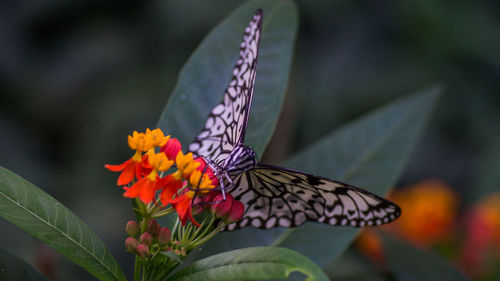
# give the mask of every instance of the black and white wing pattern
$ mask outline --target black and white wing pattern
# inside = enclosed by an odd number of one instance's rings
[[[308,221],[319,222],[335,226],[339,225],[357,227],[381,225],[392,221],[399,217],[401,211],[398,206],[383,198],[362,189],[348,185],[344,183],[292,170],[260,163],[239,175],[235,180],[234,187],[229,192],[236,199],[245,204],[245,213],[241,220],[227,226],[225,230],[233,230],[248,226],[265,229],[276,227],[296,227]]]
[[[256,71],[257,58],[262,26],[262,12],[258,10],[246,28],[243,40],[240,47],[239,58],[233,70],[231,82],[224,93],[222,102],[215,106],[210,113],[204,127],[189,147],[189,151],[210,161],[221,184],[222,193],[228,192],[237,200],[241,201],[245,206],[245,214],[240,221],[226,226],[225,230],[232,230],[248,226],[266,229],[279,226],[286,227],[296,227],[308,221],[314,221],[334,225],[342,225],[359,227],[385,224],[397,218],[401,212],[398,206],[383,198],[362,189],[336,181],[288,169],[257,163],[255,152],[249,147],[243,144],[253,93]]]
[[[224,93],[222,102],[213,108],[208,117],[204,127],[189,147],[189,151],[199,156],[203,156],[220,166],[233,150],[237,146],[243,143],[253,92],[256,73],[257,59],[262,27],[262,10],[257,10],[249,24],[246,28],[243,39],[240,46],[239,58],[233,70],[230,83]]]

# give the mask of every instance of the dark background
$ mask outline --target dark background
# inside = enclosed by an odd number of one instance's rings
[[[0,164],[38,185],[76,213],[102,238],[128,274],[132,272],[133,258],[123,251],[124,223],[133,217],[128,200],[122,199],[122,190],[115,186],[116,175],[103,169],[105,163],[120,163],[132,155],[126,144],[126,136],[134,130],[152,129],[172,90],[181,67],[205,35],[242,2],[240,1],[111,1],[78,0],[74,1],[2,1],[0,7]],[[498,1],[428,0],[391,1],[319,1],[297,1],[300,23],[285,107],[275,135],[266,153],[266,161],[277,163],[350,120],[409,93],[438,84],[443,86],[444,91],[428,128],[411,159],[399,186],[431,178],[442,179],[462,194],[462,207],[478,199],[488,190],[500,190],[500,51],[500,5]],[[89,275],[60,256],[41,246],[38,241],[3,220],[0,224],[0,246],[35,265],[41,259],[54,260],[56,277],[60,280],[90,280]]]

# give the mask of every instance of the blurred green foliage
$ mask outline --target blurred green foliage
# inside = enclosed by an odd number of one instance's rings
[[[133,131],[153,127],[172,90],[181,67],[208,31],[235,9],[243,1],[88,1],[79,0],[29,3],[9,1],[1,2],[0,49],[0,164],[42,187],[83,219],[104,241],[120,264],[133,264],[124,251],[122,231],[125,221],[133,216],[128,201],[121,199],[122,192],[115,184],[115,175],[103,170],[104,163],[118,163],[130,156],[125,136]],[[436,83],[443,85],[445,92],[438,105],[430,127],[410,161],[400,184],[428,178],[440,178],[461,192],[465,202],[480,199],[479,190],[498,190],[498,153],[499,149],[500,95],[500,3],[491,0],[475,1],[312,1],[298,0],[297,4],[300,18],[299,29],[285,107],[273,139],[264,156],[266,162],[279,163],[289,155],[315,141],[346,122],[399,96]],[[9,251],[34,264],[54,253],[40,250],[39,242],[2,220],[0,238]],[[68,265],[58,269],[59,280],[89,280],[88,274],[56,255],[57,263]]]

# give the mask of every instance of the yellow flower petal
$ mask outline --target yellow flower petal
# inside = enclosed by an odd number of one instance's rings
[[[148,160],[153,169],[161,171],[166,171],[171,168],[174,163],[174,161],[170,160],[168,160],[167,156],[162,152],[158,153],[154,153],[148,154]]]
[[[152,146],[153,142],[152,141],[152,137],[153,136],[142,133],[138,133],[137,131],[134,131],[132,135],[133,136],[128,135],[128,143],[129,147],[133,150],[144,152],[148,151]]]
[[[152,141],[152,145],[160,147],[166,144],[168,141],[171,135],[165,136],[162,130],[158,128],[153,130],[152,131],[149,129],[146,130],[146,135],[148,135],[151,137]]]

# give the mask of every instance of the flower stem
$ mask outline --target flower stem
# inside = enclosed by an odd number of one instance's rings
[[[174,237],[176,236],[173,236],[177,233],[175,232],[179,232],[178,231],[179,220],[177,216],[176,221],[173,228],[172,229],[171,236]]]
[[[224,226],[223,222],[222,224],[221,222],[213,231],[206,236],[201,239],[200,238],[197,242],[193,243],[190,245],[193,249],[201,245],[209,240],[213,237],[219,232],[221,231]]]
[[[140,281],[141,273],[141,264],[138,256],[135,257],[134,274],[134,281]]]
[[[192,244],[196,244],[199,240],[203,239],[207,233],[212,227],[213,224],[215,220],[215,215],[214,217],[213,213],[211,219],[209,223],[204,230],[201,235],[198,235],[197,238],[192,241]]]
[[[155,212],[151,215],[151,218],[156,218],[161,217],[168,214],[172,213],[176,210],[172,208],[169,208]]]

